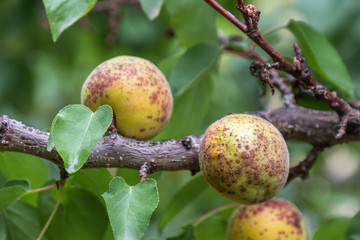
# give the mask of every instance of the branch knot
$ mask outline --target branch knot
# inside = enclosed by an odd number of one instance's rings
[[[185,137],[181,142],[184,147],[188,150],[190,150],[192,147],[192,141],[190,137]]]
[[[245,24],[247,27],[246,32],[251,36],[255,36],[260,35],[258,28],[258,25],[260,17],[260,13],[261,13],[255,6],[250,4],[246,6],[244,4],[242,0],[239,0],[237,5],[236,3],[236,8],[241,12],[244,18],[245,22]]]
[[[8,125],[7,121],[3,120],[2,120],[0,124],[0,134],[4,134],[6,131]]]
[[[152,167],[148,162],[144,162],[144,163],[141,167],[139,171],[139,176],[141,177],[141,181],[147,178],[147,175],[151,173],[152,171]]]

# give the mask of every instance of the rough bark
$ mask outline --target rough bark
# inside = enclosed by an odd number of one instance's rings
[[[188,136],[182,139],[171,140],[152,142],[139,141],[127,138],[117,134],[111,134],[103,138],[96,146],[83,168],[99,168],[106,167],[140,169],[144,163],[150,164],[151,172],[160,171],[166,171],[189,170],[194,172],[199,171],[198,154],[200,143],[203,136]],[[354,119],[348,125],[345,135],[340,139],[336,139],[339,118],[336,112],[311,110],[298,107],[297,108],[283,109],[272,111],[251,112],[251,114],[259,116],[273,123],[280,131],[286,140],[297,140],[307,142],[315,146],[328,147],[333,145],[347,142],[360,140],[360,119]],[[47,144],[49,133],[25,125],[20,122],[3,115],[0,119],[0,151],[10,151],[26,153],[44,158],[54,163],[60,167],[63,167],[63,162],[55,149],[47,152]]]

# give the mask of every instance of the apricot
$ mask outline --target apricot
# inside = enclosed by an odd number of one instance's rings
[[[233,114],[225,117],[215,122],[209,126],[204,135],[200,146],[199,157],[200,168],[206,181],[222,196],[232,201],[244,204],[254,204],[268,200],[277,194],[283,187],[286,182],[289,171],[289,155],[286,143],[283,137],[276,127],[269,122],[261,118],[252,115],[242,114]]]
[[[102,63],[95,68],[87,78],[83,85],[81,92],[81,103],[85,105],[94,111],[99,107],[106,104],[112,107],[114,114],[116,127],[120,134],[124,136],[141,140],[145,140],[153,138],[166,126],[170,119],[173,107],[173,99],[170,87],[164,75],[154,64],[147,60],[138,57],[128,56],[118,56]]]
[[[227,231],[227,240],[241,240],[245,239],[260,240],[268,239],[287,240],[306,240],[307,238],[306,228],[300,212],[294,204],[284,199],[273,198],[265,202],[255,205],[241,206],[234,212],[229,221]]]

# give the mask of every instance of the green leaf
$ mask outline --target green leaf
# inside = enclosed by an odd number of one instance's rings
[[[190,87],[193,82],[197,79],[205,72],[215,63],[219,56],[221,49],[217,44],[207,43],[203,43],[194,46],[189,49],[179,58],[171,75],[169,81],[173,93],[174,99],[180,95]]]
[[[170,79],[170,76],[178,60],[185,52],[185,50],[182,50],[165,58],[158,63],[158,67],[163,73],[166,77],[168,79]]]
[[[211,79],[209,75],[201,77],[197,83],[192,86],[189,90],[185,92],[174,100],[174,109],[172,114],[172,118],[167,126],[155,139],[181,138],[188,135],[193,134],[199,134],[200,128],[202,125],[203,121],[209,110],[212,91],[213,88]]]
[[[43,2],[49,22],[52,35],[54,43],[58,39],[62,32],[65,30],[78,20],[89,12],[93,8],[97,1],[95,0],[43,0]]]
[[[0,166],[0,186],[2,186],[6,183],[6,179],[2,171],[1,170],[1,164]],[[2,162],[1,157],[1,152],[0,155],[0,164]]]
[[[168,206],[167,206],[165,211],[162,213],[162,217],[158,227],[161,232],[168,222],[186,207],[190,203],[194,200],[207,189],[208,189],[208,185],[201,174],[195,176],[181,188],[178,191],[172,198],[169,202]]]
[[[123,178],[127,184],[131,186],[135,185],[139,182],[140,178],[139,175],[139,171],[134,169],[124,168],[120,168],[116,169],[116,176],[119,176]],[[147,177],[155,180],[156,181],[161,178],[161,177],[164,172],[162,171],[158,171],[147,176]]]
[[[198,225],[196,227],[194,230],[194,234],[196,237],[196,239],[204,239],[219,240],[223,240],[226,233],[228,219],[220,216],[213,216],[209,217]]]
[[[0,189],[0,213],[4,210],[10,205],[19,199],[26,194],[26,193],[29,189],[29,185],[28,181],[24,180],[12,180],[14,181],[7,182],[4,187]]]
[[[4,212],[4,218],[6,223],[6,227],[8,232],[8,239],[16,240],[27,239],[37,239],[40,233],[43,226],[39,223],[37,212],[35,208],[22,202],[23,201],[17,201],[6,209]]]
[[[38,157],[26,154],[13,152],[5,152],[0,154],[0,171],[2,171],[7,180],[21,179],[25,179],[29,181],[31,188],[34,189],[42,187],[45,181],[49,180],[49,169],[44,160]],[[37,194],[30,194],[25,196],[22,200],[36,207],[37,199]]]
[[[155,138],[155,140],[159,139],[180,138],[192,134],[199,134],[200,128],[202,125],[204,119],[208,112],[210,105],[211,96],[213,88],[212,81],[210,73],[202,76],[186,91],[174,100],[174,107],[171,119],[169,123],[165,129]]]
[[[300,21],[290,20],[287,27],[296,38],[306,58],[307,63],[310,65],[310,68],[317,72],[330,87],[340,92],[345,97],[348,99],[354,95],[352,82],[348,72],[341,58],[335,49],[327,39],[307,23]]]
[[[345,234],[348,228],[351,219],[346,217],[336,217],[327,222],[323,223],[318,229],[315,233],[313,240],[325,240],[323,239],[330,240],[338,240],[343,239],[345,238]]]
[[[108,221],[105,207],[101,203],[94,195],[82,189],[74,187],[68,187],[66,186],[64,190],[62,201],[45,235],[48,239],[57,240],[65,240],[80,239],[95,240],[102,239],[105,233]],[[58,190],[53,190],[51,191],[44,191],[39,194],[39,206],[38,211],[42,226],[47,221],[56,203],[52,195],[58,195]]]
[[[4,217],[4,214],[1,213],[0,216],[0,240],[6,240],[7,238],[6,225]]]
[[[73,186],[81,188],[91,193],[103,201],[101,194],[107,191],[107,187],[112,178],[112,177],[108,169],[103,168],[99,169],[93,168],[95,169],[83,169],[75,173],[71,179],[67,182],[73,187]]]
[[[66,171],[70,173],[73,173],[79,170],[87,160],[96,144],[100,141],[110,124],[113,116],[111,108],[106,105],[100,106],[94,114],[90,109],[83,105],[77,104],[79,105],[70,105],[62,109],[55,118],[54,123],[51,129],[51,133],[56,148],[58,152],[63,159]]]
[[[174,95],[174,108],[171,120],[167,126],[155,139],[156,140],[174,138],[180,138],[190,134],[198,134],[209,109],[212,96],[213,82],[213,77],[216,70],[216,66],[217,60],[222,49],[215,44],[207,43],[205,44],[200,44],[191,48],[178,58],[177,62],[174,64],[177,54],[168,58],[167,61],[163,61],[160,65],[167,70],[169,66],[175,66],[169,78],[169,82]],[[187,116],[193,116],[190,118]]]
[[[358,211],[358,213],[351,219],[349,227],[346,233],[346,239],[349,240],[360,240],[360,211]]]
[[[170,16],[171,25],[174,30],[176,35],[179,40],[185,47],[189,47],[198,43],[205,42],[210,42],[217,43],[218,41],[217,37],[216,20],[216,12],[211,8],[203,1],[185,0],[179,1],[169,0],[165,0],[165,6]]]
[[[196,238],[194,236],[194,230],[192,225],[190,224],[188,225],[187,225],[183,228],[183,232],[177,237],[172,237],[166,239],[168,240],[196,240]]]
[[[147,17],[151,20],[155,19],[159,14],[164,0],[140,0],[140,4]]]
[[[48,167],[43,159],[38,157],[26,154],[13,152],[5,152],[0,154],[0,168],[7,180],[22,179],[26,179],[29,181],[32,188],[37,188],[42,187],[44,182],[48,180],[49,176],[49,172]]]
[[[26,180],[17,179],[9,181],[4,184],[3,188],[9,188],[17,186],[21,186],[22,187],[27,191],[31,190],[30,189],[30,185],[28,181]]]
[[[127,184],[124,179],[120,177],[115,177],[110,183],[109,190],[102,195],[106,203],[108,213],[115,239],[141,239],[147,228],[152,214],[158,204],[159,200],[158,191],[156,185],[156,181],[152,179],[146,179],[132,187]]]
[[[127,184],[131,186],[135,185],[139,182],[140,178],[139,175],[139,171],[134,169],[123,168],[120,168],[116,169],[116,176],[119,176],[123,178]]]
[[[216,116],[216,108],[220,108],[221,110],[215,118],[212,118],[208,125],[224,116],[230,112],[240,113],[242,112],[249,111],[249,109],[256,110],[260,110],[261,108],[260,99],[258,94],[259,88],[259,82],[251,80],[254,78],[249,74],[247,74],[249,65],[248,60],[233,54],[222,54],[218,64],[219,72],[214,84],[214,88],[215,90],[212,99],[213,103],[211,106],[211,114]]]
[[[103,237],[102,236],[102,240],[114,240],[114,237],[110,222],[108,222],[106,230]]]

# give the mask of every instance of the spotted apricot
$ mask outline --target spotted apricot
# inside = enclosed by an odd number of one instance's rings
[[[274,125],[263,119],[255,116],[244,114],[233,114],[225,117],[217,121],[208,127],[202,140],[200,148],[199,157],[200,166],[204,177],[211,186],[224,197],[235,202],[246,204],[254,204],[268,200],[277,194],[283,187],[287,179],[289,171],[289,156],[287,147],[284,138]]]
[[[81,102],[94,111],[100,106],[106,104],[112,107],[114,111],[116,126],[120,134],[124,136],[141,140],[151,139],[161,131],[166,126],[170,119],[173,107],[173,100],[170,87],[164,75],[154,64],[147,60],[138,57],[126,56],[118,56],[102,63],[93,70],[87,78],[82,88],[81,95]]]
[[[228,223],[227,236],[227,240],[239,240],[244,239],[261,240],[265,239],[290,240],[307,240],[307,235],[305,225],[300,212],[297,207],[287,200],[283,199],[274,198],[256,205],[245,206],[247,205],[240,206],[233,214]]]

